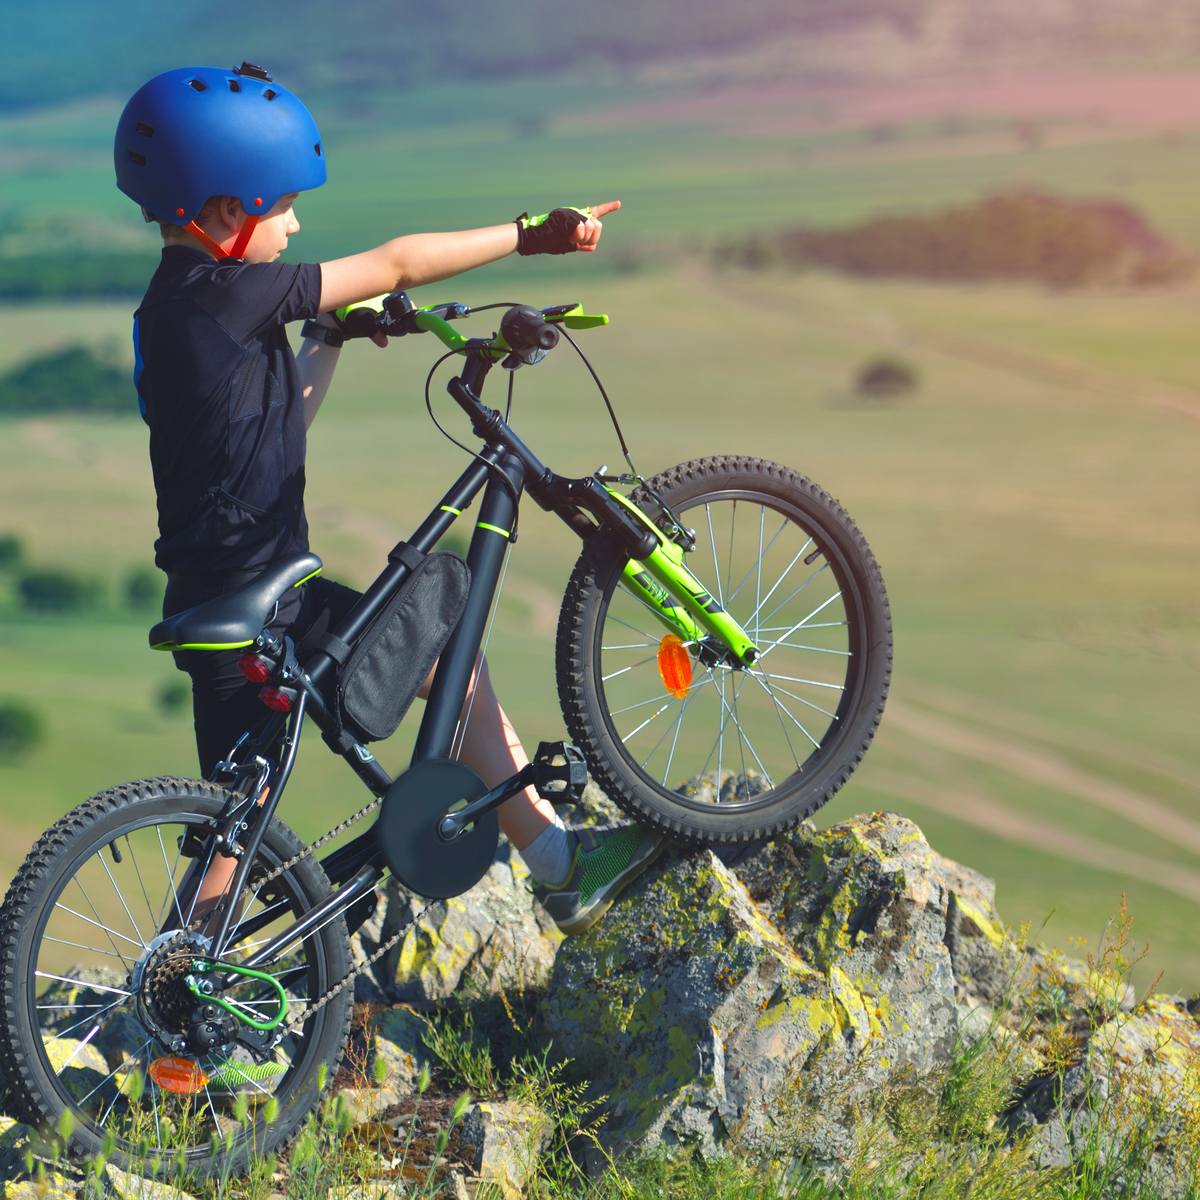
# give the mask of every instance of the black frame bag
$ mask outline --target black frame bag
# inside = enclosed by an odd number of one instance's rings
[[[409,577],[351,649],[339,640],[325,636],[315,644],[340,662],[333,707],[342,727],[341,736],[334,735],[333,743],[346,741],[346,735],[361,743],[384,740],[394,733],[452,634],[467,602],[470,588],[470,570],[458,553],[437,551],[421,557]],[[405,546],[414,559],[419,552]]]

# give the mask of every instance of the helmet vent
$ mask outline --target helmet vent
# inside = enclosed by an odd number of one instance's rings
[[[227,79],[228,88],[230,92],[237,93],[241,90],[239,81],[233,79]]]
[[[139,122],[136,126],[136,132],[141,135],[148,137],[152,137],[155,131],[153,127]]]
[[[129,158],[131,162],[143,167],[147,165],[147,160],[145,156],[135,151],[130,150],[129,153]]]
[[[319,156],[321,155],[321,146],[319,142],[314,145],[314,150],[316,155]]]
[[[266,89],[263,94],[264,98],[269,101],[274,99],[277,94],[274,90],[270,89]]]
[[[198,93],[207,90],[207,85],[202,81],[198,79],[192,79],[188,81],[188,86],[189,86]]]

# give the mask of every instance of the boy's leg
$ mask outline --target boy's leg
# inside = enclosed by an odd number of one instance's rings
[[[504,803],[498,810],[501,828],[523,858],[535,881],[534,893],[564,934],[573,935],[586,931],[604,915],[621,889],[652,863],[664,843],[661,836],[629,821],[598,828],[566,829],[550,804],[531,787]],[[459,758],[479,773],[489,786],[495,786],[518,772],[529,760],[511,723],[494,693],[485,661],[480,659],[475,672],[473,705],[470,690],[462,715],[471,714],[461,735]],[[433,675],[422,690],[424,696]]]
[[[267,714],[258,697],[261,685],[246,681],[238,664],[243,651],[211,652],[190,651],[175,654],[177,665],[191,675],[193,686],[193,711],[202,778],[207,778],[244,732],[257,726]],[[296,640],[300,658],[310,643],[344,618],[362,594],[329,580],[317,579],[305,585],[296,608],[271,624],[277,634],[284,633]],[[237,859],[215,854],[201,880],[193,909],[202,916],[222,898],[236,870]]]

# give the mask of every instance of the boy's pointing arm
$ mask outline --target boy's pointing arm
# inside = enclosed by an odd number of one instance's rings
[[[600,218],[621,207],[619,200],[582,209],[557,209],[543,217],[523,217],[503,225],[458,232],[415,234],[396,238],[372,250],[321,264],[322,278],[320,308],[323,313],[389,292],[434,283],[508,256],[516,250],[523,254],[548,253],[555,254],[595,250],[603,228]]]

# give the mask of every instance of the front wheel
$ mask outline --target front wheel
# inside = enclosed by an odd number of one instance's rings
[[[206,925],[196,901],[199,880],[214,864],[213,837],[231,794],[214,784],[173,777],[123,785],[92,798],[59,821],[36,842],[0,908],[0,1058],[10,1091],[33,1124],[66,1139],[71,1153],[88,1159],[102,1152],[124,1169],[172,1177],[244,1170],[251,1157],[268,1153],[296,1132],[341,1058],[353,1001],[348,988],[287,1035],[249,1048],[240,1040],[200,1053],[188,1035],[198,1005],[188,981],[207,946]],[[345,924],[339,917],[293,944],[281,942],[277,956],[263,968],[283,990],[256,978],[223,994],[242,1009],[269,1021],[285,1006],[278,1032],[297,1023],[309,1003],[350,973],[351,959]],[[249,891],[223,961],[234,966],[332,893],[320,864],[305,856],[276,879]],[[262,877],[303,850],[303,843],[281,821],[270,821],[251,878]]]
[[[560,618],[557,649],[558,688],[568,732],[583,751],[596,783],[629,814],[685,841],[744,842],[788,829],[826,803],[846,781],[867,749],[883,711],[890,679],[893,638],[887,596],[878,566],[860,532],[840,505],[812,482],[785,467],[754,458],[721,457],[687,462],[648,481],[696,538],[685,565],[758,644],[759,657],[746,668],[707,641],[681,641],[639,597],[621,585],[627,556],[616,539],[601,531],[588,540],[569,582]],[[659,509],[649,493],[639,488],[631,498],[652,517]]]

